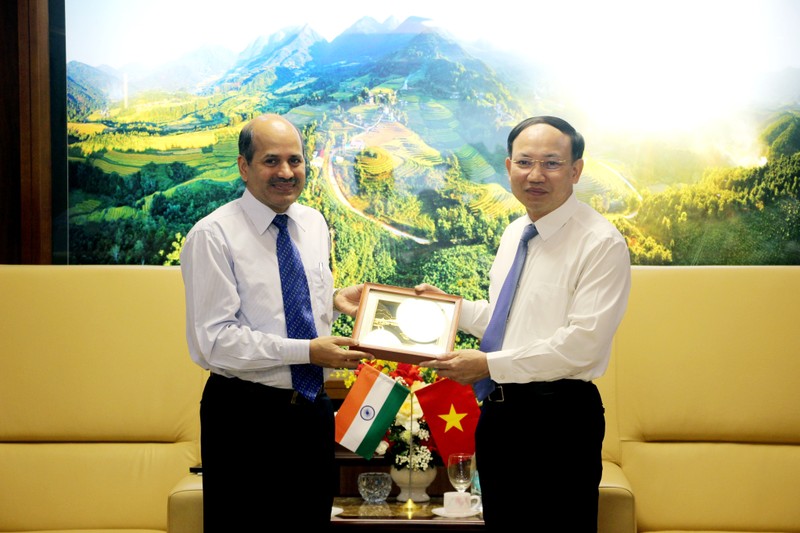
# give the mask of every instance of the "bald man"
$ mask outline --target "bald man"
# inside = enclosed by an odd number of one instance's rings
[[[324,380],[334,368],[356,368],[359,359],[372,357],[353,348],[353,339],[331,335],[331,325],[341,311],[354,314],[353,306],[336,309],[330,261],[331,246],[328,225],[320,212],[296,202],[307,181],[303,137],[294,125],[279,115],[269,114],[253,119],[242,128],[239,139],[238,171],[247,188],[241,197],[217,209],[198,222],[187,235],[181,254],[181,268],[185,287],[187,340],[192,361],[210,372],[200,406],[204,501],[204,533],[225,533],[263,530],[275,517],[274,510],[315,532],[328,528],[337,478],[334,461],[334,410],[324,388],[312,400],[299,393],[293,383],[291,365],[313,365],[320,368]],[[286,228],[299,254],[308,286],[315,333],[300,339],[288,334],[277,252],[278,222]]]

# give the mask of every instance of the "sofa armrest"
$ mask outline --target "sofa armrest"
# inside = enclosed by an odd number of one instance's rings
[[[178,482],[170,492],[168,499],[167,533],[203,533],[203,497],[202,476],[197,474],[189,474]]]
[[[630,483],[619,465],[613,462],[604,460],[600,489],[598,519],[598,533],[636,533],[636,524],[634,500],[634,496]]]

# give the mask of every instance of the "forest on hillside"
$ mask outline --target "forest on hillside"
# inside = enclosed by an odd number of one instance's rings
[[[307,185],[299,201],[320,210],[329,222],[334,244],[331,263],[337,287],[367,281],[403,286],[427,282],[468,298],[485,298],[488,292],[488,271],[505,225],[523,212],[514,203],[498,202],[485,209],[485,188],[464,179],[457,158],[442,161],[433,186],[414,196],[375,171],[373,148],[356,151],[351,162],[358,189],[349,202],[361,206],[361,213],[337,200],[323,174],[326,164],[309,165]],[[770,124],[762,136],[767,160],[763,166],[707,169],[697,183],[670,186],[659,192],[644,191],[633,215],[605,213],[628,240],[633,265],[800,264],[800,117],[789,112]],[[197,220],[243,193],[243,184],[233,168],[218,171],[219,179],[199,178],[200,170],[177,157],[172,162],[148,163],[128,175],[106,171],[92,159],[102,159],[102,151],[91,157],[70,162],[70,257],[75,264],[133,264],[176,265],[185,234]],[[406,229],[428,239],[424,244],[389,231],[377,221],[398,219],[387,212],[401,205]],[[324,153],[332,139],[313,121],[304,127],[310,153]],[[349,336],[353,322],[344,316],[335,325],[336,332]],[[476,341],[468,335],[459,335],[458,346],[472,346]],[[604,202],[598,199],[591,204],[602,211]]]
[[[798,117],[788,113],[765,130],[764,139],[768,162],[761,167],[708,169],[698,183],[673,185],[658,193],[644,191],[635,217],[609,216],[629,241],[633,264],[652,265],[725,264],[800,264],[800,155],[798,151]],[[194,222],[220,205],[242,194],[240,179],[196,180],[198,169],[179,161],[161,164],[149,163],[127,177],[115,172],[108,173],[88,160],[70,162],[70,251],[72,262],[80,264],[175,264],[175,249]],[[457,163],[451,161],[438,189],[427,189],[413,204],[373,178],[370,185],[361,180],[362,192],[358,197],[377,216],[395,203],[424,221],[415,228],[433,242],[424,245],[397,238],[367,220],[355,216],[334,201],[317,167],[310,167],[308,186],[300,200],[323,211],[335,232],[336,252],[333,262],[342,277],[367,281],[398,282],[405,278],[404,272],[426,272],[436,277],[427,261],[441,261],[442,255],[455,246],[461,253],[448,255],[453,259],[472,257],[471,248],[491,257],[507,220],[522,213],[511,210],[494,213],[469,207],[480,193],[468,182],[460,179]],[[455,269],[469,279],[471,269],[483,263],[470,260]],[[306,128],[312,139],[322,140],[313,126]],[[366,255],[375,257],[371,262],[358,259]],[[410,219],[407,226],[414,230],[415,222]]]

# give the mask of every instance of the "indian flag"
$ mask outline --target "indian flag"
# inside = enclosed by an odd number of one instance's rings
[[[335,441],[366,459],[370,459],[408,394],[409,390],[376,369],[368,365],[363,365],[356,380],[344,400],[336,415],[335,422]]]

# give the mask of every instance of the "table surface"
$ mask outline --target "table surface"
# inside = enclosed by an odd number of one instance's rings
[[[331,519],[333,527],[348,525],[370,526],[376,529],[386,529],[391,528],[396,530],[413,529],[417,526],[424,528],[449,529],[457,529],[461,531],[482,530],[484,522],[480,513],[471,517],[454,518],[442,517],[433,513],[433,509],[442,507],[442,497],[432,497],[429,502],[412,503],[410,508],[406,502],[397,502],[395,498],[390,497],[385,504],[367,504],[361,497],[336,497],[333,505],[342,509],[341,513]]]

